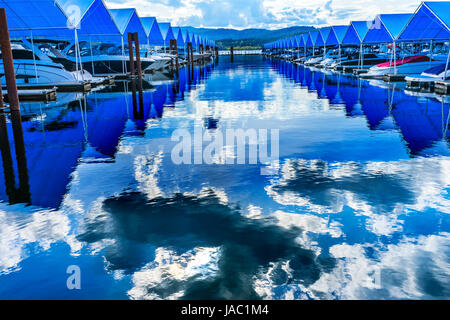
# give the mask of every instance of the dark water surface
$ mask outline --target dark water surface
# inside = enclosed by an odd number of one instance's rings
[[[0,180],[0,298],[59,299],[194,299],[202,298],[339,299],[450,298],[450,144],[448,99],[405,92],[400,84],[391,85],[308,69],[288,63],[254,57],[237,57],[233,64],[225,57],[216,65],[180,70],[179,82],[155,82],[147,87],[141,98],[133,96],[130,84],[120,82],[114,87],[87,94],[60,94],[58,103],[22,103],[26,166],[17,165],[11,125],[7,118],[10,149],[3,145]],[[201,128],[213,137],[228,128],[279,129],[279,159],[271,175],[260,175],[265,164],[174,164],[170,155],[176,143],[170,137],[180,127],[192,132]],[[81,290],[68,290],[66,269],[73,264],[81,269]],[[221,156],[228,157],[233,150],[225,145]]]

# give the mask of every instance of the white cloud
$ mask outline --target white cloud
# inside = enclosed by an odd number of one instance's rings
[[[279,28],[298,25],[307,25],[348,24],[350,20],[365,20],[372,19],[377,13],[394,13],[413,12],[421,2],[409,0],[402,1],[386,0],[382,1],[370,0],[358,0],[350,2],[342,0],[306,0],[302,1],[292,0],[250,0],[246,1],[236,0],[217,1],[211,0],[131,0],[127,1],[111,0],[106,3],[111,7],[135,7],[141,16],[155,16],[161,21],[170,21],[175,25],[191,25],[197,27],[203,26],[207,27],[262,28]]]

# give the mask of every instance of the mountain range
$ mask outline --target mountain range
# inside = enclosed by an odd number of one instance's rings
[[[269,42],[288,37],[315,30],[315,28],[311,26],[297,26],[274,30],[250,28],[241,30],[226,28],[197,28],[188,26],[184,28],[198,35],[206,37],[211,40],[214,40],[219,48],[228,48],[232,46],[237,49],[246,49],[261,48],[263,44]]]

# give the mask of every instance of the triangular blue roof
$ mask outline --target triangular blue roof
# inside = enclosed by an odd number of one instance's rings
[[[164,41],[159,25],[155,17],[145,17],[141,18],[141,20],[148,37],[148,43],[151,45],[159,45],[159,46],[163,45]]]
[[[78,28],[77,33],[81,38],[84,36],[93,39],[119,41],[121,34],[117,25],[113,19],[110,12],[106,7],[103,0],[56,0],[58,2],[69,17],[74,17],[72,21]]]
[[[325,43],[330,33],[331,29],[331,27],[326,27],[319,29],[319,33],[317,36],[315,43],[316,46],[321,46],[325,45]]]
[[[376,17],[368,31],[364,39],[364,43],[387,43],[396,40],[398,36],[413,14],[381,14]]]
[[[319,33],[318,31],[312,31],[310,32],[309,32],[306,44],[307,47],[311,47],[315,45],[315,42]]]
[[[328,37],[326,40],[326,45],[337,45],[341,44],[349,26],[341,25],[339,26],[332,26]]]
[[[197,36],[194,34],[192,34],[191,40],[193,48],[195,48],[197,45]]]
[[[68,17],[59,4],[54,2],[54,0],[38,0],[16,1],[0,0],[0,7],[5,8],[11,37],[19,37],[30,36],[31,29],[33,36],[62,35],[61,34],[70,35],[74,35],[73,31],[69,31],[70,23],[68,23]]]
[[[147,36],[144,28],[137,14],[136,9],[132,8],[124,8],[122,9],[111,9],[109,10],[121,33],[121,34],[126,36],[129,33],[138,33],[140,42],[147,42]]]
[[[372,23],[369,21],[352,21],[349,26],[343,39],[342,43],[345,44],[360,44],[364,38],[368,30],[370,24]]]
[[[183,46],[185,45],[185,41],[182,30],[180,27],[172,27],[174,35],[175,36],[177,41],[177,45],[178,47]]]
[[[292,44],[294,48],[295,48],[299,47],[297,39],[298,38],[294,36],[294,37],[291,38]]]
[[[305,45],[305,39],[303,34],[302,34],[298,36],[297,35],[297,39],[298,47],[304,47]]]
[[[161,31],[163,37],[166,42],[175,39],[172,28],[170,24],[171,23],[161,22],[159,23],[159,27]]]
[[[191,42],[191,38],[190,34],[188,30],[186,30],[185,33],[185,42],[186,44],[190,42]]]
[[[416,11],[402,31],[399,36],[399,40],[404,41],[419,41],[442,40],[446,40],[450,39],[450,2],[446,1],[447,2],[423,2]]]

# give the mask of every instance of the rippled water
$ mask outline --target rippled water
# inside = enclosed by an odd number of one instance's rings
[[[278,299],[339,299],[450,298],[450,209],[449,104],[444,98],[406,93],[401,86],[365,81],[255,57],[236,57],[233,64],[224,56],[217,65],[181,70],[178,82],[155,82],[147,87],[142,97],[133,95],[129,84],[119,83],[113,88],[91,93],[84,97],[77,94],[60,94],[57,104],[23,103],[22,108],[27,166],[17,165],[11,127],[9,133],[11,150],[2,145],[2,167],[0,181],[0,298],[114,299],[255,298]],[[172,135],[180,127],[192,132],[200,127],[214,137],[227,128],[279,129],[279,165],[271,175],[261,175],[262,165],[193,164],[176,166],[171,159]],[[67,270],[71,264],[81,269],[81,290],[67,290]],[[224,147],[223,154],[229,155],[230,150]]]

